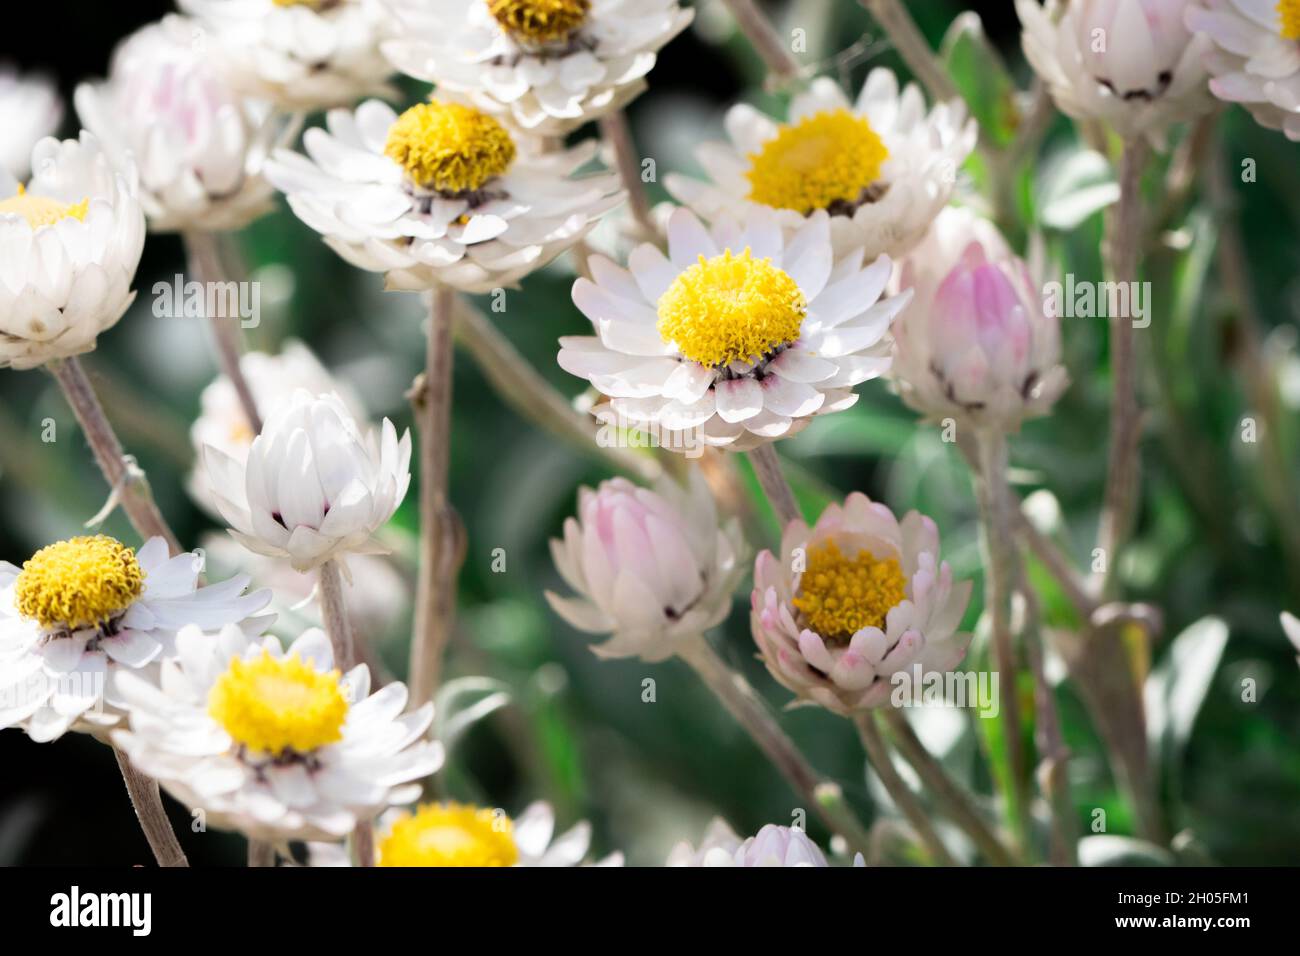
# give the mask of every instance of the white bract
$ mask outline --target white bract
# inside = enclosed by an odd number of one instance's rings
[[[685,841],[675,845],[665,865],[672,867],[828,867],[829,863],[820,849],[801,829],[771,824],[763,826],[757,834],[742,840],[723,819],[715,818],[710,824],[698,849]],[[856,858],[855,865],[865,865],[860,853]]]

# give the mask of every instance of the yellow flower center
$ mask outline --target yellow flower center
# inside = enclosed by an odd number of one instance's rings
[[[1281,22],[1280,34],[1284,39],[1293,40],[1300,39],[1300,0],[1279,0],[1276,9]]]
[[[750,200],[770,207],[792,209],[806,214],[818,209],[829,209],[837,203],[858,204],[867,188],[880,180],[882,163],[888,158],[888,150],[865,117],[857,116],[845,108],[817,113],[791,125],[786,125],[758,151],[748,156],[752,166],[746,174],[750,184]]]
[[[62,219],[71,217],[83,222],[88,210],[88,198],[76,204],[65,204],[46,196],[29,194],[20,183],[16,194],[0,202],[0,213],[17,214],[23,216],[34,230],[57,222]]]
[[[423,805],[415,814],[403,813],[379,844],[378,864],[387,867],[507,867],[517,863],[519,852],[513,837],[513,825],[510,819],[494,810],[453,803]]]
[[[472,107],[434,100],[410,108],[399,117],[390,129],[384,151],[385,155],[402,165],[411,179],[422,188],[455,195],[477,190],[490,180],[505,173],[516,155],[515,146],[508,132],[492,117]]]
[[[296,653],[284,658],[277,658],[264,648],[262,655],[249,661],[233,657],[227,671],[218,678],[209,692],[208,712],[235,741],[253,751],[279,755],[286,751],[306,753],[342,739],[342,729],[348,710],[348,703],[339,680],[339,671],[321,672],[299,658]]]
[[[584,24],[590,9],[590,0],[487,0],[489,11],[503,29],[516,39],[532,45],[543,45],[565,41]]]
[[[794,280],[766,258],[755,259],[748,247],[736,256],[728,249],[723,254],[707,259],[700,255],[699,261],[682,271],[657,301],[657,329],[664,342],[674,344],[683,356],[708,367],[722,367],[736,360],[749,361],[761,358],[779,346],[797,340],[807,308],[806,298]]]
[[[132,550],[111,537],[99,535],[77,537],[50,545],[38,551],[25,563],[15,582],[15,607],[23,617],[35,620],[45,629],[82,629],[108,622],[130,606],[143,592],[145,576]]]
[[[283,7],[288,7],[300,5],[309,7],[314,9],[319,8],[334,0],[272,0],[275,5]]]
[[[805,617],[809,628],[825,638],[847,642],[858,630],[868,627],[884,628],[887,612],[905,599],[905,579],[897,558],[878,560],[867,550],[860,550],[853,559],[842,554],[834,540],[809,550],[806,569],[802,574],[800,592],[792,601]]]

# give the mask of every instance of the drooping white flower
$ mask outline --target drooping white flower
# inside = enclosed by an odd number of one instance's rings
[[[710,824],[698,849],[686,841],[675,845],[665,865],[672,867],[830,867],[820,848],[801,829],[771,824],[763,826],[757,834],[742,840],[723,819],[715,818]],[[865,865],[860,853],[855,860],[855,865]]]
[[[231,87],[244,95],[268,101],[286,112],[305,112],[350,105],[362,97],[390,93],[386,81],[393,71],[378,49],[381,40],[389,34],[389,17],[376,0],[178,0],[182,11],[194,17],[200,25],[201,55],[211,58]]]
[[[0,167],[17,180],[26,179],[31,171],[30,161],[33,147],[41,139],[56,133],[63,117],[63,104],[54,82],[45,76],[21,75],[9,65],[0,65],[0,130],[5,131],[0,138]]]
[[[1283,131],[1292,141],[1300,141],[1300,4],[1293,0],[1195,0],[1187,6],[1185,20],[1187,28],[1208,39],[1213,45],[1205,55],[1204,62],[1211,76],[1208,86],[1214,95],[1223,101],[1241,103],[1262,126]]]
[[[302,572],[349,553],[382,553],[386,550],[372,537],[392,516],[409,489],[411,446],[409,431],[399,440],[391,421],[384,419],[380,434],[362,430],[338,395],[314,395],[302,389],[268,419],[242,462],[210,445],[204,448],[204,462],[219,511],[231,525],[230,534],[252,552],[285,559]]]
[[[57,542],[40,550],[20,568],[0,561],[0,727],[21,727],[34,741],[52,741],[71,729],[101,735],[121,720],[126,704],[117,679],[124,673],[133,673],[146,682],[158,683],[160,661],[175,652],[175,634],[189,624],[213,629],[234,624],[251,634],[260,634],[273,618],[259,615],[271,598],[269,590],[245,594],[250,579],[242,576],[201,588],[196,584],[204,563],[196,553],[184,553],[171,558],[163,538],[152,538],[137,553],[109,536],[100,535]]]
[[[1013,434],[1025,418],[1046,414],[1068,383],[1068,374],[1060,363],[1060,318],[1047,306],[1025,263],[1014,256],[995,226],[967,210],[950,206],[942,212],[921,244],[904,260],[901,282],[916,294],[894,327],[895,352],[890,374],[907,403],[934,421],[946,418]]]
[[[572,299],[595,326],[596,337],[562,337],[558,364],[610,397],[609,412],[625,423],[671,436],[661,444],[684,452],[710,444],[741,452],[800,431],[814,416],[848,408],[858,399],[852,388],[889,369],[889,325],[910,299],[910,293],[879,300],[891,273],[891,261],[883,255],[864,269],[861,247],[834,259],[830,237],[830,217],[819,209],[791,235],[784,234],[776,211],[752,207],[741,224],[724,215],[708,231],[688,209],[676,209],[668,223],[669,257],[649,243],[635,249],[625,270],[599,255],[588,260],[594,281],[578,279]]]
[[[615,174],[572,175],[595,156],[595,142],[543,155],[540,144],[514,135],[489,115],[463,104],[434,100],[411,108],[399,115],[381,101],[366,101],[354,112],[338,109],[327,114],[328,130],[309,128],[302,139],[310,159],[289,151],[278,151],[268,167],[268,176],[287,196],[290,208],[348,262],[360,268],[385,273],[389,289],[426,290],[439,283],[474,293],[514,284],[586,235],[599,217],[623,199]]]
[[[891,675],[920,666],[923,673],[948,671],[963,658],[971,635],[956,633],[971,592],[971,581],[954,583],[950,566],[939,560],[939,536],[934,521],[913,510],[899,523],[889,508],[854,491],[843,504],[829,504],[811,529],[802,519],[790,522],[783,533],[779,556],[765,550],[756,558],[751,606],[751,630],[768,669],[775,679],[800,697],[843,715],[888,703],[892,690]]]
[[[1170,124],[1197,116],[1210,107],[1202,61],[1207,45],[1203,38],[1193,37],[1182,20],[1189,0],[1046,0],[1015,0],[1022,27],[1022,45],[1028,61],[1047,85],[1055,104],[1070,117],[1105,121],[1124,139],[1145,136],[1159,147]]]
[[[792,101],[787,121],[781,123],[745,103],[731,108],[725,119],[728,143],[705,143],[696,153],[710,180],[703,182],[671,173],[664,182],[673,197],[695,209],[706,221],[756,205],[776,209],[782,227],[795,228],[820,209],[830,214],[831,236],[838,254],[861,248],[868,260],[884,254],[898,257],[919,241],[932,219],[952,197],[959,169],[975,145],[977,129],[959,100],[938,104],[927,113],[923,93],[912,83],[900,91],[896,76],[886,68],[873,69],[853,103],[832,80],[820,77]]]
[[[645,88],[644,78],[656,61],[656,53],[690,23],[694,11],[682,9],[677,0],[383,0],[401,25],[401,37],[384,42],[383,51],[399,70],[461,95],[488,112],[508,117],[517,127],[540,134],[559,135],[627,103]]]
[[[128,37],[115,51],[107,82],[80,84],[74,97],[81,123],[97,136],[116,164],[132,153],[138,163],[141,202],[153,231],[236,230],[271,208],[274,190],[259,174],[278,128],[268,106],[237,96],[215,72],[214,58],[196,49],[197,23],[181,16],[170,15]]]
[[[651,662],[665,659],[727,617],[735,587],[744,571],[740,560],[744,545],[734,518],[720,528],[712,495],[702,478],[693,470],[689,489],[664,478],[653,492],[620,478],[603,482],[596,490],[580,489],[578,515],[565,520],[563,540],[551,540],[551,552],[558,571],[577,596],[567,598],[549,591],[545,595],[552,608],[571,625],[588,633],[613,634],[610,640],[591,649],[602,658],[636,656]]]
[[[405,714],[408,693],[403,683],[391,683],[371,693],[369,670],[362,664],[342,675],[335,668],[329,638],[320,630],[306,631],[285,650],[275,637],[252,638],[230,626],[213,635],[191,626],[176,636],[177,656],[164,661],[160,686],[128,676],[120,682],[130,713],[130,729],[114,731],[112,738],[138,768],[188,807],[204,809],[208,825],[237,830],[254,839],[273,841],[338,839],[391,805],[410,802],[419,795],[418,780],[436,771],[444,759],[441,745],[422,739],[433,718],[432,703]]]
[[[116,324],[135,297],[131,285],[142,251],[145,232],[144,215],[136,195],[138,184],[134,166],[114,167],[94,136],[83,130],[78,140],[42,139],[30,153],[34,176],[25,187],[0,168],[0,321],[0,367],[26,369],[93,350],[99,334]]]

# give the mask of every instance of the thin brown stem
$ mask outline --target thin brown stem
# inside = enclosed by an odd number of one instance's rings
[[[358,822],[352,834],[352,851],[355,863],[358,867],[372,867],[376,865],[376,856],[373,824],[369,821]]]
[[[336,666],[346,672],[358,663],[357,646],[344,596],[341,569],[337,559],[330,559],[320,566],[318,573],[320,607],[325,630],[330,639]]]
[[[931,792],[943,807],[945,815],[968,835],[977,848],[991,864],[1001,866],[1016,865],[1014,857],[984,820],[974,804],[971,795],[951,778],[940,763],[930,754],[905,717],[899,710],[889,707],[881,710],[885,722],[890,727],[896,746],[917,773],[925,787]]]
[[[792,521],[802,517],[795,495],[782,469],[779,458],[772,443],[766,443],[746,453],[750,462],[758,482],[774,511],[782,530]]]
[[[637,152],[625,114],[620,110],[600,118],[599,123],[602,135],[612,148],[616,167],[627,194],[630,208],[643,240],[658,243],[660,239],[659,232],[651,216],[650,206],[641,172],[642,159]]]
[[[954,83],[938,60],[926,39],[907,10],[899,0],[860,0],[861,4],[869,11],[890,40],[909,69],[925,87],[932,101],[939,102],[961,97]]]
[[[700,638],[678,653],[696,672],[724,706],[749,734],[795,791],[814,807],[830,830],[845,838],[852,851],[867,854],[869,847],[868,835],[845,802],[839,786],[821,777],[807,761],[745,678],[722,661],[704,639]]]
[[[184,852],[180,846],[163,807],[157,782],[137,770],[122,751],[112,748],[141,828],[159,866],[164,867],[187,867],[188,863]]]
[[[274,844],[262,841],[250,840],[247,849],[247,865],[251,868],[271,868],[276,866],[276,850]]]
[[[750,42],[772,76],[778,81],[788,81],[798,75],[800,68],[790,49],[768,19],[758,8],[754,0],[723,0],[735,20],[739,29]]]
[[[933,862],[939,865],[952,866],[955,862],[934,829],[926,810],[893,766],[891,755],[877,723],[873,712],[868,711],[854,716],[854,723],[865,751],[878,777],[893,801],[906,818],[921,840]]]

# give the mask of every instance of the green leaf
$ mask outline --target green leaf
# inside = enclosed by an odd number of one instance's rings
[[[941,56],[957,87],[984,133],[995,146],[1004,147],[1013,140],[1020,117],[1016,102],[1017,89],[999,53],[986,36],[979,15],[971,11],[962,14],[953,21],[941,44]]]

